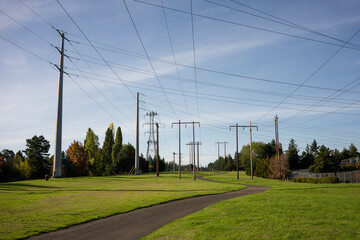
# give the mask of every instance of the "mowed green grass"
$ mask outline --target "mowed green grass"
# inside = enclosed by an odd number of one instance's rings
[[[360,239],[360,184],[308,184],[287,182],[258,178],[251,179],[241,172],[240,181],[236,180],[236,172],[229,172],[225,174],[210,176],[206,178],[220,181],[267,186],[272,188],[264,193],[241,197],[221,202],[208,207],[200,211],[173,222],[143,238],[145,239],[270,239]]]
[[[209,194],[213,194],[235,190],[243,188],[242,186],[214,183],[198,180],[194,182],[191,174],[183,174],[180,181],[176,174],[161,174],[158,178],[151,174],[146,175],[130,176],[125,175],[104,177],[93,177],[61,178],[54,180],[34,180],[6,183],[0,183],[0,239],[15,239],[22,238],[84,222],[152,205],[177,199]]]

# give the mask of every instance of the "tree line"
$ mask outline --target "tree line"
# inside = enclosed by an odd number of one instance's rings
[[[101,176],[125,173],[129,173],[134,166],[135,158],[135,148],[131,143],[123,144],[122,132],[120,126],[115,130],[113,124],[110,124],[105,133],[104,142],[100,148],[99,138],[91,128],[88,128],[84,142],[74,140],[70,145],[67,150],[62,152],[62,177],[87,176]],[[53,157],[49,155],[50,143],[44,137],[35,135],[30,139],[26,139],[26,149],[15,153],[12,150],[4,149],[0,152],[0,180],[19,179],[29,179],[44,178],[45,175],[52,175]],[[144,173],[155,170],[156,163],[156,159],[151,157],[147,159],[141,154],[139,158],[139,170]],[[159,158],[159,170],[164,171],[168,168],[170,164],[165,163],[165,159]]]
[[[300,151],[294,139],[291,139],[288,146],[288,150],[284,153],[280,143],[280,159],[277,159],[276,154],[276,145],[274,140],[268,143],[260,142],[252,142],[253,166],[254,175],[260,177],[281,179],[286,177],[290,170],[309,169],[310,172],[332,172],[356,170],[360,170],[360,162],[353,164],[341,164],[342,160],[354,157],[359,157],[360,155],[354,144],[350,144],[349,148],[345,148],[341,151],[336,149],[332,150],[324,145],[319,146],[315,139],[310,145],[308,144],[303,152],[299,154]],[[213,162],[208,164],[208,170],[225,171],[231,171],[236,170],[236,157],[237,153],[235,153],[233,159],[231,155],[221,157]],[[242,147],[241,151],[238,153],[239,159],[239,169],[244,170],[249,176],[251,172],[250,153],[250,146],[249,144]]]

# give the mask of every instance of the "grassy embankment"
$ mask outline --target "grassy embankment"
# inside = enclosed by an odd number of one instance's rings
[[[210,176],[206,178],[225,182],[270,186],[272,189],[260,194],[246,196],[221,202],[208,207],[198,212],[173,222],[145,237],[144,239],[360,239],[360,184],[310,184],[286,182],[274,180],[258,178],[251,179],[242,172],[239,182],[236,178],[236,172],[229,172],[222,175]]]
[[[152,205],[177,199],[224,192],[241,189],[242,186],[231,185],[201,181],[193,181],[191,174],[183,174],[180,181],[175,174],[160,174],[159,179],[152,175],[148,175],[130,176],[89,177],[67,178],[46,181],[42,180],[34,180],[6,183],[0,183],[0,239],[13,239],[22,238],[84,222]]]

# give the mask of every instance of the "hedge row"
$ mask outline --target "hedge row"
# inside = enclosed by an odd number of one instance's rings
[[[318,178],[302,177],[294,178],[293,180],[294,182],[305,183],[309,183],[322,184],[331,183],[331,184],[335,183],[339,183],[339,178],[335,176],[330,176],[328,177]]]

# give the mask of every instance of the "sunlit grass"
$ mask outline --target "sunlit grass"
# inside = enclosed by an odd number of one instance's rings
[[[246,196],[225,201],[215,204],[195,213],[171,223],[149,235],[144,239],[360,239],[360,184],[308,184],[287,182],[258,178],[251,179],[242,173],[238,182],[235,171],[219,175],[210,176],[206,178],[227,182],[271,186],[270,190],[260,194]]]
[[[122,175],[118,176],[100,177],[61,178],[54,180],[34,180],[6,183],[0,183],[0,239],[13,239],[22,238],[84,222],[116,214],[177,199],[201,195],[212,194],[240,189],[244,186],[231,185],[201,181],[193,181],[192,175],[184,173],[180,181],[175,174],[162,174],[157,178],[152,174],[133,176]]]

